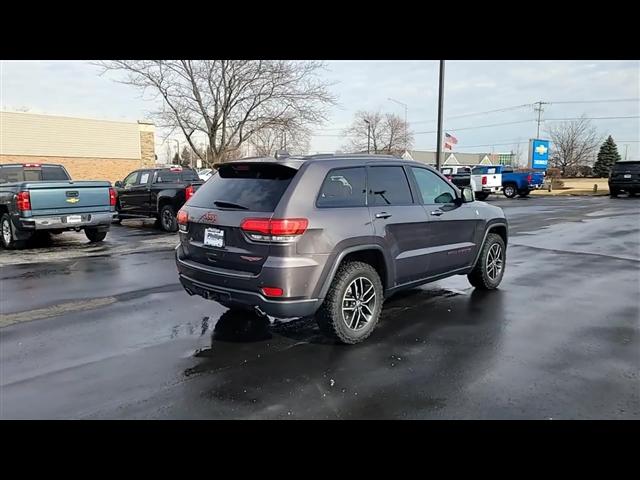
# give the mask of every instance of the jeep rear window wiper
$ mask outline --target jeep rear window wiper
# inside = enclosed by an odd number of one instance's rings
[[[216,201],[212,202],[217,206],[223,208],[233,209],[244,210],[248,210],[248,207],[243,206],[232,202],[222,201]]]

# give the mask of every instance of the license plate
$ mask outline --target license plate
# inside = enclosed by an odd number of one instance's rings
[[[631,178],[631,174],[626,174],[625,173],[624,178]]]
[[[67,223],[81,223],[82,221],[82,216],[80,215],[69,215],[71,216],[67,216]]]
[[[224,231],[216,228],[206,228],[204,234],[204,245],[216,247],[220,248],[224,247]]]

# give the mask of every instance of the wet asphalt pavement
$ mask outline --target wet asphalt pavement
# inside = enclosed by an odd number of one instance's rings
[[[63,234],[48,245],[21,252],[0,252],[0,418],[341,419],[387,418],[398,419],[640,419],[640,199],[596,197],[489,199],[506,210],[511,232],[505,276],[499,291],[476,292],[461,275],[399,294],[386,302],[378,328],[365,343],[351,347],[327,343],[311,319],[273,324],[249,314],[228,313],[218,304],[185,294],[177,280],[172,248],[177,239],[136,221],[114,226],[103,246],[88,246],[83,234]],[[56,250],[64,247],[64,259],[56,260]]]

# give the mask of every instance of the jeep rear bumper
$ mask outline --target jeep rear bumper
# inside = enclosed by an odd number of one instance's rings
[[[272,278],[281,278],[282,272],[264,266],[260,275],[249,279],[243,279],[219,273],[204,265],[184,259],[180,244],[176,249],[176,263],[181,284],[190,295],[198,295],[206,299],[217,301],[225,305],[256,309],[263,313],[278,318],[289,318],[309,316],[314,314],[322,303],[322,299],[294,297],[269,298],[260,293],[259,288],[262,285],[280,286],[287,290],[286,285],[279,285],[267,279]],[[289,272],[291,278],[297,277],[296,273]],[[303,275],[309,275],[303,269],[299,273]]]

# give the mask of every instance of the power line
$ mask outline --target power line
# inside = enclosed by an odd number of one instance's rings
[[[460,118],[485,114],[494,113],[513,110],[525,107],[529,107],[533,104],[523,104],[521,105],[486,111],[477,112],[446,117],[445,121],[446,120],[457,118]],[[437,121],[434,119],[430,120],[411,122],[412,124],[425,123],[429,123]]]
[[[574,101],[564,101],[546,102],[552,104],[561,104],[584,103],[604,103],[623,102],[640,101],[640,98],[631,98],[627,99],[622,99],[600,100],[596,100]]]
[[[584,119],[587,120],[599,120],[622,119],[629,119],[640,118],[640,116],[619,116],[615,117],[578,117],[558,118],[544,119],[541,121],[555,121],[576,120]]]
[[[447,131],[457,132],[460,131],[473,129],[486,128],[497,126],[511,125],[514,124],[528,123],[534,121],[531,119],[527,119],[529,120],[524,120],[509,122],[500,123],[484,125],[480,125],[471,127],[465,127],[459,128],[447,127]],[[437,133],[434,131],[426,131],[422,132],[414,132],[414,135],[421,134]]]

